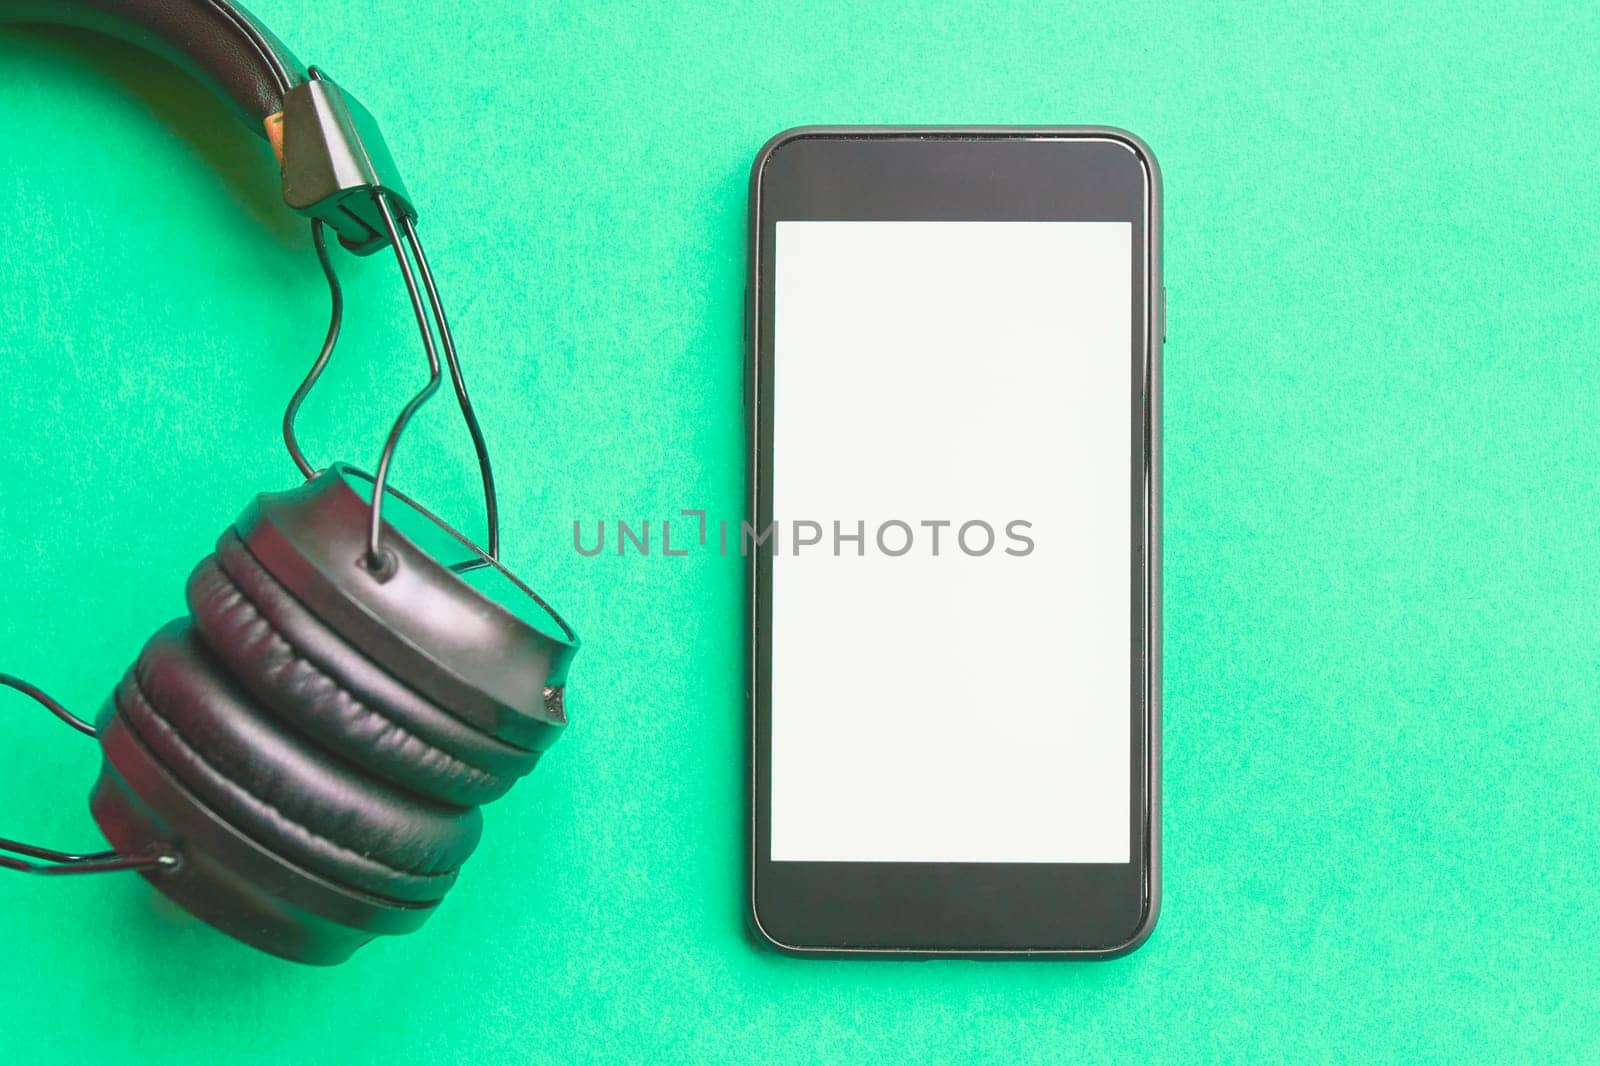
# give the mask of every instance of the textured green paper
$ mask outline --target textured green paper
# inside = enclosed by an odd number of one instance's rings
[[[1599,563],[1600,427],[1600,21],[1592,5],[1044,4],[482,4],[259,0],[258,14],[379,114],[408,177],[500,464],[509,560],[579,628],[569,734],[531,779],[487,813],[486,845],[421,934],[372,946],[336,971],[302,969],[256,954],[187,919],[133,878],[59,883],[0,877],[0,1025],[9,1062],[521,1062],[1600,1061]],[[1117,123],[1149,140],[1165,169],[1171,330],[1166,362],[1166,902],[1160,928],[1139,954],[1107,965],[798,962],[757,950],[742,933],[744,739],[738,566],[714,556],[585,559],[571,549],[571,521],[740,512],[740,311],[748,162],[771,133],[801,123]],[[304,227],[279,208],[267,149],[182,78],[129,49],[72,34],[0,31],[0,601],[0,663],[91,714],[148,633],[179,612],[185,574],[254,491],[291,482],[276,420],[320,341],[327,304]],[[389,415],[423,370],[391,261],[346,258],[348,334],[304,425],[311,453],[371,465]],[[98,842],[83,802],[97,762],[92,747],[19,698],[0,698],[0,832],[74,847]],[[441,401],[407,441],[399,483],[465,524],[475,523],[468,444]]]

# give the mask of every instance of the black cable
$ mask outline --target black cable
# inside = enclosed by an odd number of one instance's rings
[[[500,539],[498,501],[489,449],[470,397],[443,304],[415,224],[409,215],[402,214],[398,220],[383,191],[375,189],[373,196],[392,244],[411,301],[430,366],[430,381],[403,407],[386,440],[375,475],[368,543],[368,566],[378,568],[382,565],[380,537],[383,500],[390,468],[402,434],[415,415],[437,390],[441,374],[439,352],[422,303],[416,276],[420,273],[461,412],[471,438],[479,467],[485,502],[488,558],[498,560]],[[313,242],[330,291],[330,323],[321,351],[285,409],[282,425],[284,442],[298,470],[309,479],[316,471],[300,446],[295,427],[299,411],[327,368],[342,329],[343,293],[328,248],[323,220],[312,220]],[[458,572],[487,565],[481,558],[451,567]],[[416,261],[416,275],[406,254],[407,247]]]
[[[135,856],[124,856],[112,850],[80,854],[60,851],[0,837],[0,851],[12,854],[0,854],[0,869],[44,875],[88,874],[160,868],[175,868],[181,861],[176,853],[167,851]],[[0,685],[21,692],[49,710],[59,719],[79,732],[92,738],[98,735],[94,725],[78,717],[36,686],[8,674],[0,674]],[[28,862],[10,855],[17,855],[43,862]]]
[[[295,422],[301,406],[319,380],[327,366],[338,340],[341,331],[343,311],[343,293],[326,244],[323,220],[312,219],[313,242],[329,287],[331,306],[330,323],[322,349],[306,377],[289,402],[283,418],[283,434],[290,456],[303,475],[309,479],[314,476],[314,469],[299,446],[295,431]]]
[[[97,731],[94,725],[78,717],[50,696],[32,684],[8,674],[0,674],[0,686],[11,688],[31,698],[50,711],[58,718],[79,732],[92,738],[97,736]]]
[[[95,853],[57,864],[47,863],[30,863],[0,854],[0,869],[49,876],[81,875],[154,869],[174,869],[181,863],[177,853],[163,851],[147,855],[123,856],[115,852]],[[12,842],[0,839],[0,851]]]
[[[380,543],[382,506],[390,466],[402,434],[416,413],[436,392],[441,380],[441,365],[416,280],[400,239],[394,215],[382,190],[375,190],[373,196],[394,249],[422,337],[430,368],[430,381],[405,406],[391,428],[374,475],[374,485],[370,511],[367,566],[375,572],[381,573],[385,566]]]
[[[432,308],[461,413],[471,436],[479,465],[485,501],[487,532],[487,555],[496,561],[499,557],[499,522],[497,496],[488,447],[469,395],[446,316],[432,273],[412,219],[408,214],[400,219],[408,243],[416,259],[420,274]]]
[[[16,854],[55,863],[77,863],[104,860],[119,857],[116,851],[105,851],[83,854],[69,853],[11,840],[0,837],[0,850],[12,852]]]

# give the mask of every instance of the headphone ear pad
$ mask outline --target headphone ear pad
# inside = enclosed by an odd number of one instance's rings
[[[482,823],[478,809],[448,807],[375,780],[284,727],[248,695],[209,654],[187,622],[176,622],[154,635],[113,695],[116,710],[161,763],[203,803],[258,844],[314,873],[384,898],[412,902],[431,902],[442,898],[478,842]]]
[[[187,599],[197,630],[210,650],[247,689],[279,718],[333,752],[399,786],[446,804],[471,807],[499,798],[536,765],[540,753],[525,750],[474,728],[388,673],[310,612],[259,563],[231,529],[219,541],[216,554],[202,561],[189,580]]]
[[[482,836],[480,805],[505,793],[565,729],[564,686],[579,641],[573,629],[530,588],[427,511],[394,492],[381,529],[388,568],[379,574],[360,565],[370,545],[373,478],[339,464],[287,491],[258,495],[191,574],[187,594],[190,615],[152,637],[95,720],[103,764],[90,798],[92,816],[120,855],[166,854],[172,861],[143,872],[154,887],[189,912],[243,942],[299,962],[335,964],[375,936],[412,933],[435,911]]]

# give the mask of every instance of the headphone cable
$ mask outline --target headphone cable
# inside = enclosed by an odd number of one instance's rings
[[[283,417],[283,435],[289,454],[299,470],[309,480],[316,473],[299,445],[295,429],[295,423],[301,406],[320,379],[330,360],[341,331],[343,312],[343,298],[342,289],[327,247],[324,221],[316,217],[311,224],[313,243],[330,291],[331,308],[330,323],[321,351],[309,372],[290,400]]]
[[[474,410],[464,378],[447,318],[413,219],[408,215],[402,215],[401,224],[409,247],[414,257],[432,308],[461,413],[471,437],[479,466],[485,500],[487,535],[486,554],[492,559],[499,559],[499,525],[497,495],[488,446]]]
[[[500,544],[498,498],[488,446],[473,405],[441,297],[413,219],[402,211],[398,220],[386,194],[376,189],[373,196],[395,252],[430,366],[430,380],[403,408],[387,436],[375,475],[366,563],[379,572],[384,565],[380,539],[382,506],[390,468],[401,437],[416,413],[433,397],[443,373],[438,351],[442,348],[462,417],[470,435],[480,472],[485,508],[487,536],[485,556],[498,561]],[[296,467],[309,480],[316,471],[299,444],[295,426],[300,409],[325,372],[341,332],[344,304],[342,289],[328,249],[323,220],[312,219],[312,240],[330,292],[330,320],[324,343],[314,363],[286,406],[282,424],[283,440]],[[480,558],[450,567],[458,573],[486,565]],[[424,290],[433,318],[431,326],[421,297]]]
[[[0,837],[0,851],[11,854],[0,854],[0,869],[43,875],[67,875],[118,872],[132,870],[175,869],[181,861],[177,852],[168,850],[133,856],[123,855],[113,850],[79,854],[50,849]],[[94,725],[74,714],[38,687],[12,675],[0,673],[0,686],[18,691],[43,706],[59,719],[83,735],[93,738],[99,735]],[[19,856],[42,861],[28,862],[11,856]]]
[[[402,435],[417,412],[437,392],[442,376],[440,359],[412,267],[401,241],[393,211],[386,196],[379,190],[375,190],[373,196],[393,248],[419,328],[430,369],[429,381],[404,406],[394,422],[386,440],[375,471],[370,513],[366,566],[375,574],[387,576],[389,563],[383,555],[381,545],[382,511],[390,467]]]

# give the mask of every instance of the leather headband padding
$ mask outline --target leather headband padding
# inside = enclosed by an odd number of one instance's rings
[[[230,104],[257,136],[267,137],[262,121],[282,110],[284,93],[307,78],[303,65],[276,37],[239,5],[222,0],[5,0],[0,5],[0,22],[67,26],[87,29],[123,39],[178,64]]]

